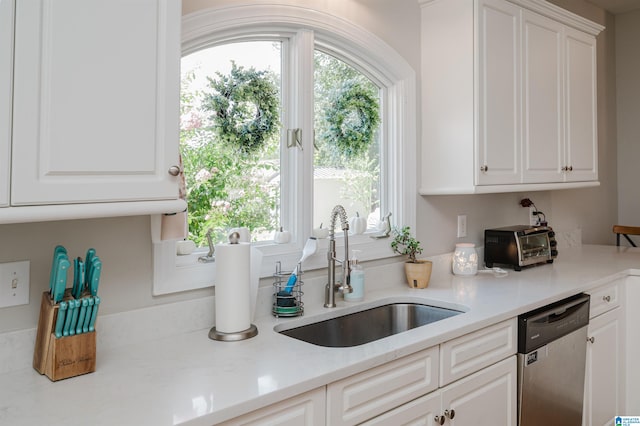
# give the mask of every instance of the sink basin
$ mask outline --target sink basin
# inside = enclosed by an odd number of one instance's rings
[[[294,328],[277,331],[280,333],[299,340],[325,347],[348,347],[357,346],[445,319],[463,313],[462,311],[422,304],[412,303],[392,303]]]

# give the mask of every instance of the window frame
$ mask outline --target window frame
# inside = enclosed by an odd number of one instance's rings
[[[271,39],[283,42],[282,85],[290,87],[288,98],[283,98],[282,132],[289,128],[302,128],[303,149],[285,149],[281,154],[281,180],[289,184],[281,187],[282,220],[292,232],[293,238],[290,244],[254,243],[263,254],[260,277],[273,275],[276,261],[281,261],[284,269],[293,268],[312,229],[313,185],[313,172],[300,173],[313,170],[313,96],[299,96],[300,93],[313,93],[313,80],[314,48],[346,61],[381,86],[381,130],[384,150],[381,154],[381,187],[392,215],[392,223],[415,228],[416,218],[416,121],[415,72],[397,52],[377,37],[360,27],[339,17],[316,10],[284,5],[246,5],[226,7],[214,7],[183,16],[182,24],[182,56],[218,44],[255,39]],[[160,241],[160,216],[152,216],[153,295],[159,295],[207,287],[214,285],[215,263],[198,263],[197,259],[204,253],[201,249],[188,256],[176,256],[176,241]],[[361,250],[360,260],[374,260],[393,256],[389,238],[376,240],[364,235],[349,235],[349,248]],[[305,270],[326,268],[326,240],[320,240],[318,253],[305,262]],[[296,109],[290,108],[294,99],[303,99],[303,105]],[[337,241],[339,256],[343,244],[341,236]],[[332,206],[327,207],[327,221]],[[336,237],[343,233],[336,229]]]

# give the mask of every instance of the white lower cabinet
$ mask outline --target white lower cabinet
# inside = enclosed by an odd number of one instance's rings
[[[516,356],[514,355],[506,359],[449,385],[439,390],[419,398],[369,421],[363,424],[372,425],[437,425],[442,424],[464,426],[512,426],[516,424],[517,414],[516,394],[517,382],[517,368]]]
[[[252,425],[277,426],[316,426],[325,424],[325,387],[322,387],[261,409],[249,413],[226,422],[221,425],[230,426]]]
[[[436,424],[473,425],[510,426],[515,425],[517,412],[516,397],[517,384],[516,353],[517,320],[513,318],[450,340],[440,345],[394,361],[328,385],[327,390],[327,425],[353,425],[361,423],[383,425],[416,424]]]
[[[363,424],[370,425],[437,425],[486,426],[516,426],[517,404],[516,317],[502,322],[453,339],[444,343],[395,360],[331,383],[326,386],[255,411],[223,423],[225,425],[318,425],[337,426]]]
[[[624,288],[624,296],[627,304],[624,307],[624,330],[625,352],[626,357],[624,370],[625,386],[624,412],[628,415],[638,415],[640,412],[640,368],[637,363],[640,358],[640,342],[637,324],[640,324],[640,310],[635,308],[636,301],[640,300],[640,276],[628,276]]]
[[[617,281],[610,284],[591,291],[591,316],[588,328],[583,421],[583,426],[596,426],[613,425],[614,416],[624,415],[624,389],[623,372],[625,347],[623,330],[624,316],[619,297],[623,283]]]
[[[383,365],[327,385],[327,420],[329,425],[355,425],[395,408],[420,396],[438,389],[439,346],[438,346],[395,360]]]

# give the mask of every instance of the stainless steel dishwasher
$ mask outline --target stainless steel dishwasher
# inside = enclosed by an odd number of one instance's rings
[[[519,426],[581,426],[582,420],[587,335],[587,326],[589,322],[589,295],[580,294],[519,316],[518,321],[518,412]]]

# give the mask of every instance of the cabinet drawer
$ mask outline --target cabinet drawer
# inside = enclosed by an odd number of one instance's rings
[[[353,425],[365,421],[419,397],[438,388],[437,371],[439,363],[439,347],[434,347],[394,361],[328,385],[327,390],[327,419],[329,425]]]
[[[506,358],[516,353],[517,347],[517,318],[508,320],[449,341],[441,345],[441,351],[440,386],[444,386],[450,383]]]
[[[441,393],[437,391],[428,394],[374,418],[362,424],[362,426],[417,425],[432,425],[435,417],[441,414]]]
[[[258,425],[281,426],[289,425],[302,426],[325,425],[325,388],[322,387],[317,389],[249,413],[223,423],[224,426]]]
[[[619,297],[620,293],[620,284],[619,280],[586,292],[591,295],[590,304],[590,318],[593,318],[614,308],[620,306],[620,301]]]

